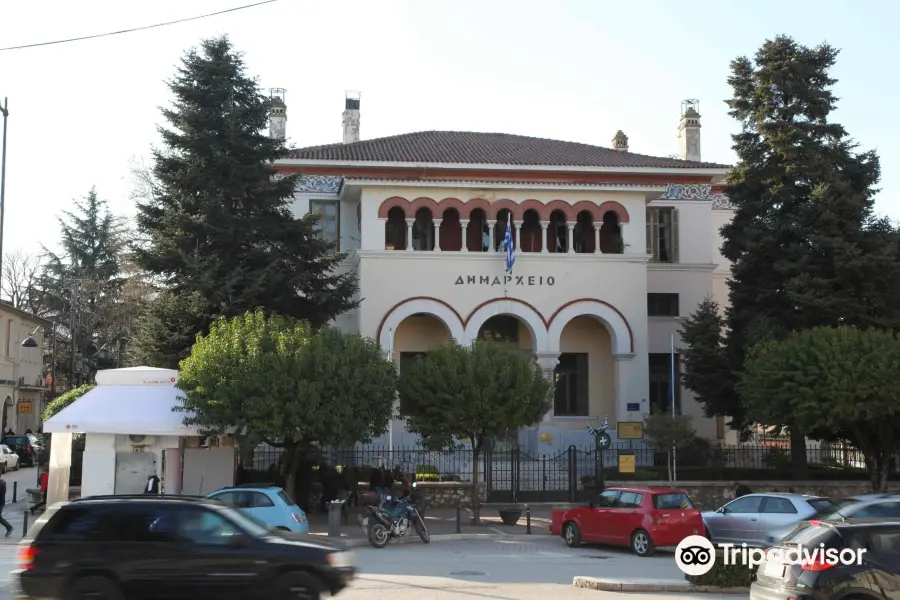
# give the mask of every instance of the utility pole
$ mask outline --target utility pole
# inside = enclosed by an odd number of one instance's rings
[[[2,267],[3,245],[3,235],[5,204],[6,163],[7,133],[7,122],[9,113],[8,108],[8,98],[4,98],[4,102],[0,109],[3,119],[2,146],[2,157],[0,157],[0,298],[2,298]]]
[[[76,314],[75,310],[77,295],[77,291],[76,284],[73,282],[70,294],[70,325],[71,357],[70,389],[75,389],[76,357]]]

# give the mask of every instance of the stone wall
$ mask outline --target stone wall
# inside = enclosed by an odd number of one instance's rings
[[[846,497],[872,492],[871,485],[868,481],[747,481],[742,483],[755,493],[770,492],[792,492],[834,498]],[[607,481],[606,486],[671,487],[685,490],[702,510],[715,510],[734,498],[733,491],[733,482],[698,482],[686,481],[670,482],[666,481],[626,482]],[[900,482],[890,482],[887,491],[900,491]]]

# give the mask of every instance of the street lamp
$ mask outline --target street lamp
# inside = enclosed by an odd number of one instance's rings
[[[50,390],[51,398],[55,397],[56,387],[56,340],[55,323],[51,323],[50,327],[51,333],[51,375]],[[40,345],[34,336],[42,329],[46,332],[47,325],[40,325],[32,331],[32,332],[26,339],[22,341],[21,346],[25,348],[38,348]]]
[[[6,157],[7,137],[7,121],[9,113],[8,108],[8,98],[4,98],[4,103],[0,108],[0,113],[2,113],[3,121],[2,146],[2,157],[0,157],[0,275],[2,273],[3,235],[4,216],[5,208]],[[2,292],[2,276],[0,276],[0,292]]]

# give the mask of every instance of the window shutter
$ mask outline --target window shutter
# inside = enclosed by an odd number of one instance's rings
[[[654,254],[654,248],[655,246],[653,242],[654,238],[654,222],[656,215],[656,211],[653,209],[647,209],[646,214],[646,253],[652,257]]]
[[[678,209],[673,207],[672,212],[672,229],[671,233],[672,245],[672,262],[676,263],[680,262],[679,257],[679,232]]]

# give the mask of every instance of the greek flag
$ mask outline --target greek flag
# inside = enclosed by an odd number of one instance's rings
[[[609,428],[608,418],[606,417],[605,416],[599,427],[599,430],[605,430]]]
[[[515,261],[515,250],[512,236],[511,221],[511,214],[509,214],[508,219],[504,241],[504,245],[506,250],[506,272],[511,274]]]

